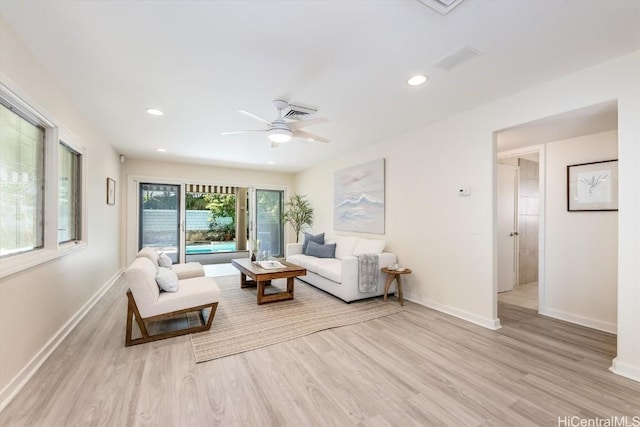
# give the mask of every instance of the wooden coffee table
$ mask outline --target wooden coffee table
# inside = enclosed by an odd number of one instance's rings
[[[231,259],[233,266],[239,270],[241,275],[241,288],[252,287],[257,287],[257,304],[259,305],[267,303],[286,300],[290,300],[294,298],[294,279],[298,276],[306,275],[306,269],[302,267],[283,261],[278,261],[287,268],[273,269],[264,269],[255,263],[251,262],[249,258]],[[265,294],[265,286],[269,285],[273,279],[287,278],[287,290],[276,293]],[[248,275],[252,280],[247,280]]]

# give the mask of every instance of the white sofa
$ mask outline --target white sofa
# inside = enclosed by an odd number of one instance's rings
[[[303,254],[303,243],[292,243],[286,245],[286,261],[306,268],[307,274],[298,278],[347,302],[383,295],[386,275],[378,270],[378,284],[376,292],[368,293],[359,292],[358,259],[356,255],[363,254],[378,253],[379,268],[386,267],[396,262],[396,254],[388,252],[383,252],[386,241],[377,239],[369,239],[350,236],[339,236],[325,241],[325,243],[336,243],[335,258],[319,258]],[[395,291],[395,283],[389,291],[391,293]]]

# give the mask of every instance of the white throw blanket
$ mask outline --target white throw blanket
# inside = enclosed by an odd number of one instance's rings
[[[359,287],[359,291],[363,293],[373,293],[377,291],[379,268],[378,254],[362,254],[360,255],[356,255],[358,259]]]

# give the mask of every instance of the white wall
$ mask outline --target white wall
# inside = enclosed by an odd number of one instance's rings
[[[123,256],[123,265],[129,264],[134,258],[137,251],[138,221],[137,223],[138,186],[139,180],[146,181],[179,184],[186,183],[255,187],[263,189],[276,189],[285,190],[285,198],[293,184],[293,174],[267,171],[241,169],[202,165],[167,162],[150,161],[142,159],[132,159],[126,158],[120,181],[126,182],[125,194],[123,200],[123,214],[125,218],[125,226],[123,230],[123,239],[127,248]]]
[[[295,191],[308,195],[317,214],[313,232],[332,231],[333,173],[337,170],[382,157],[386,158],[386,237],[389,250],[397,253],[400,262],[414,270],[407,278],[406,296],[410,299],[488,327],[497,327],[495,233],[495,153],[494,132],[539,119],[607,101],[618,100],[619,114],[618,143],[620,163],[618,257],[618,353],[613,369],[617,373],[640,380],[640,262],[640,127],[638,119],[640,115],[640,52],[635,52],[456,116],[435,123],[323,164],[297,175]],[[456,190],[460,186],[471,186],[471,197],[459,197]]]
[[[546,233],[544,301],[539,313],[615,333],[617,320],[618,212],[567,212],[567,165],[617,159],[617,131],[612,131],[546,144]]]
[[[403,278],[406,283],[405,294],[407,298],[461,317],[490,328],[497,327],[497,317],[494,312],[492,295],[488,292],[493,286],[493,236],[492,231],[493,209],[493,160],[492,131],[489,127],[478,132],[478,125],[458,126],[454,118],[430,126],[322,165],[298,175],[295,190],[308,196],[316,212],[313,232],[333,232],[332,214],[333,196],[333,173],[337,170],[379,158],[386,158],[385,171],[386,186],[385,203],[387,250],[396,253],[400,264],[412,269],[413,273]],[[462,198],[458,193],[459,186],[470,186],[471,196]]]
[[[77,314],[87,307],[116,278],[119,271],[119,234],[112,231],[120,229],[119,206],[109,206],[105,204],[106,177],[119,177],[118,157],[110,145],[101,139],[100,135],[88,126],[53,80],[5,23],[0,21],[0,70],[3,82],[20,93],[24,98],[77,136],[86,148],[87,199],[88,245],[71,254],[0,279],[0,409],[20,386],[34,371],[77,319]]]

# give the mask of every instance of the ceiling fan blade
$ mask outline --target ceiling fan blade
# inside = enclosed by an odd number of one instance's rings
[[[265,132],[267,132],[267,130],[243,130],[239,131],[232,131],[222,132],[219,134],[224,135],[241,134],[246,133]]]
[[[316,124],[325,123],[329,121],[327,118],[313,118],[315,119],[303,120],[299,121],[289,122],[287,124],[292,131]]]
[[[238,110],[238,112],[247,116],[253,118],[262,122],[266,124],[271,125],[271,122],[259,116],[249,112],[245,110]]]
[[[294,131],[292,136],[294,137],[301,138],[311,141],[327,143],[329,142],[329,140],[325,138],[315,135],[301,130],[298,130]]]

